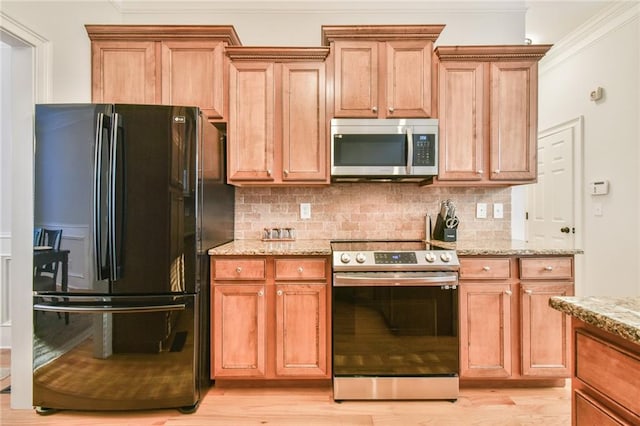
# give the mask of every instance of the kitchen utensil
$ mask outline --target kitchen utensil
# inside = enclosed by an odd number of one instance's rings
[[[445,220],[445,226],[450,229],[457,228],[457,227],[459,223],[459,219],[456,217],[451,217]]]

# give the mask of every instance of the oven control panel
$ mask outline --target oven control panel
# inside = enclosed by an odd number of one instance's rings
[[[374,252],[374,260],[375,264],[417,264],[417,258],[415,252]]]
[[[410,250],[404,251],[357,251],[333,251],[333,269],[336,271],[394,271],[398,270],[417,271],[421,271],[430,270],[434,271],[443,270],[459,270],[459,261],[455,250],[418,250],[414,251]]]

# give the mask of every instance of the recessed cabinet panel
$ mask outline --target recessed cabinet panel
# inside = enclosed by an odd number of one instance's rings
[[[387,117],[431,117],[431,69],[433,42],[425,40],[415,41],[387,42],[385,46],[386,50],[386,109],[385,113]]]
[[[378,95],[378,43],[370,41],[335,41],[334,105],[334,117],[377,117]]]

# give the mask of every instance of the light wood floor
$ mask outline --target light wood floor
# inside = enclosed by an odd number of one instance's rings
[[[240,387],[211,388],[196,413],[187,415],[172,409],[135,412],[95,412],[67,411],[41,417],[32,410],[10,410],[10,394],[0,394],[0,422],[3,426],[16,425],[63,425],[67,426],[106,425],[168,425],[175,426],[232,425],[399,425],[570,425],[570,385],[563,388],[462,389],[460,397],[455,403],[440,401],[352,401],[336,403],[332,400],[330,387],[296,389],[290,388],[271,388],[261,389]],[[0,367],[8,367],[10,358],[8,350],[0,350]],[[2,389],[11,382],[9,377],[0,383]]]

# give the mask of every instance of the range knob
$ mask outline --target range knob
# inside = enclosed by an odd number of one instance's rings
[[[351,260],[351,256],[347,253],[343,253],[340,257],[340,261],[345,264],[350,262]]]
[[[446,253],[442,253],[440,257],[442,261],[446,263],[452,260],[452,257],[450,253],[444,252]]]
[[[356,261],[361,264],[365,262],[366,260],[366,256],[362,253],[357,253],[356,257]]]
[[[427,252],[425,255],[425,259],[428,263],[432,263],[436,260],[436,256],[431,252]]]

